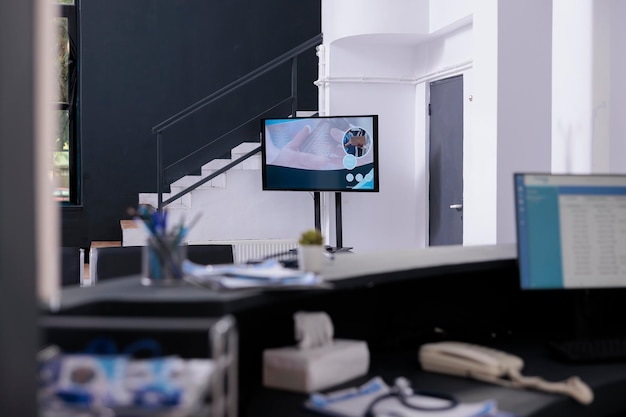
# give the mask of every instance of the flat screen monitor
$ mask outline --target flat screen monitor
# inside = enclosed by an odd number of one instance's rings
[[[359,115],[354,116],[301,117],[289,118],[266,118],[261,121],[262,163],[262,181],[264,190],[319,191],[348,192],[379,192],[378,155],[378,115]]]
[[[574,175],[514,173],[518,257],[521,289],[582,289],[626,287],[626,175]]]

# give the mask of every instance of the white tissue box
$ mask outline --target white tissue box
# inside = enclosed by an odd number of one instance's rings
[[[301,349],[295,346],[263,350],[263,383],[265,387],[308,393],[328,388],[366,374],[369,367],[369,351],[367,345],[364,341],[336,339],[327,345],[315,348]]]

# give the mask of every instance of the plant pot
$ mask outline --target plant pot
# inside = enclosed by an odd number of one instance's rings
[[[323,245],[300,245],[298,249],[298,261],[299,269],[303,271],[316,273],[320,273],[321,271],[324,259],[324,249]]]

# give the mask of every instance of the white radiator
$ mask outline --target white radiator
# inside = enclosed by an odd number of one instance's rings
[[[274,257],[277,259],[284,257],[290,256],[289,251],[298,247],[297,240],[289,239],[257,239],[255,240],[240,240],[200,241],[188,242],[189,245],[200,244],[229,244],[233,246],[234,263],[244,263],[248,261],[259,260],[269,257]]]

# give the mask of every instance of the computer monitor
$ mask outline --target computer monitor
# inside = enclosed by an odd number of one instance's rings
[[[266,118],[261,121],[262,161],[262,190],[279,190],[320,192],[324,191],[337,192],[379,192],[378,149],[378,115],[355,115],[350,116],[301,117],[289,118]]]
[[[514,175],[518,257],[521,289],[525,290],[621,288],[626,287],[626,175],[579,175],[557,174],[518,173]]]

